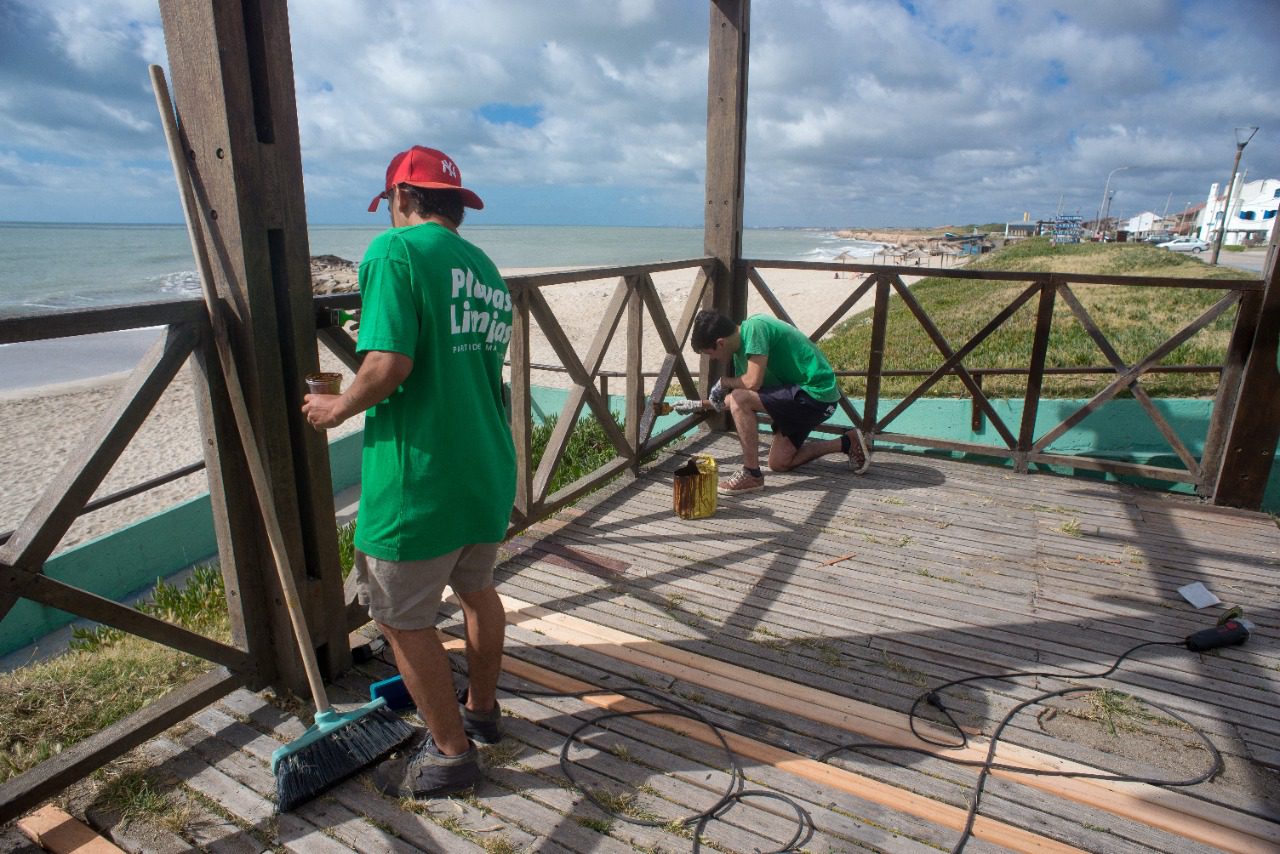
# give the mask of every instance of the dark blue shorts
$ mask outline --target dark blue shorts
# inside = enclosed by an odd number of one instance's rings
[[[834,414],[836,404],[818,401],[796,385],[764,387],[758,393],[765,410],[773,422],[773,433],[787,437],[798,450],[812,430]]]

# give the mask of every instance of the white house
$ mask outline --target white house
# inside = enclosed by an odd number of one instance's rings
[[[1161,221],[1161,217],[1153,212],[1147,211],[1128,219],[1123,229],[1129,233],[1133,238],[1142,238],[1156,230],[1157,223]]]
[[[1241,184],[1237,182],[1236,191],[1231,196],[1231,208],[1226,214],[1226,228],[1223,240],[1223,245],[1264,244],[1270,240],[1280,206],[1280,179],[1269,178]],[[1211,185],[1206,206],[1198,222],[1199,236],[1206,241],[1214,241],[1224,219],[1225,196],[1218,195],[1219,184]]]

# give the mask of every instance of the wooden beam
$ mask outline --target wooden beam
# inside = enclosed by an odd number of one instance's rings
[[[1277,441],[1280,437],[1280,296],[1280,283],[1277,278],[1280,249],[1280,229],[1274,227],[1264,271],[1265,288],[1259,307],[1253,336],[1238,395],[1235,401],[1213,494],[1213,503],[1255,509],[1260,508],[1274,464]]]
[[[704,216],[704,252],[717,260],[711,299],[712,306],[738,322],[746,316],[746,279],[741,261],[748,75],[750,0],[711,0],[709,29],[708,112],[706,143],[706,208]]]
[[[351,664],[341,620],[327,618],[343,608],[327,444],[323,433],[311,429],[300,413],[304,374],[316,369],[318,358],[289,32],[286,4],[261,0],[162,0],[160,5],[182,137],[199,213],[198,227],[223,307],[238,374],[272,486],[273,502],[299,586],[306,576],[318,581],[317,605],[307,613],[323,671],[332,677]],[[273,655],[282,682],[299,691],[307,684],[293,645],[278,582],[269,580],[264,610],[273,648],[254,651]],[[222,519],[227,536],[246,538],[237,558],[248,563],[241,571],[271,578],[269,556],[259,547],[266,539],[260,521],[243,530]],[[233,494],[249,493],[238,467],[223,472],[223,484]],[[236,431],[207,439],[239,445]]]

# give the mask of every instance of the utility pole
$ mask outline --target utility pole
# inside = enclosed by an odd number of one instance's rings
[[[1099,207],[1098,221],[1097,226],[1100,238],[1105,242],[1105,227],[1103,218],[1106,214],[1103,212],[1109,209],[1110,195],[1110,181],[1116,172],[1125,170],[1131,168],[1128,166],[1122,166],[1114,169],[1108,174],[1104,189],[1103,197]]]
[[[1227,185],[1226,197],[1223,212],[1222,221],[1217,233],[1210,261],[1210,265],[1217,265],[1220,252],[1227,226],[1232,197],[1234,191],[1236,175],[1244,148],[1260,128],[1253,126],[1251,127],[1238,127],[1234,129],[1236,138],[1236,151],[1232,168]]]

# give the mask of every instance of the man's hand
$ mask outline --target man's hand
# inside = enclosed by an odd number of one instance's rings
[[[709,392],[708,400],[717,412],[722,412],[726,408],[725,401],[729,391],[722,386],[721,380],[717,380]]]
[[[304,398],[302,411],[310,424],[317,430],[327,429],[339,426],[348,416],[343,414],[342,395],[316,394],[306,394]]]

